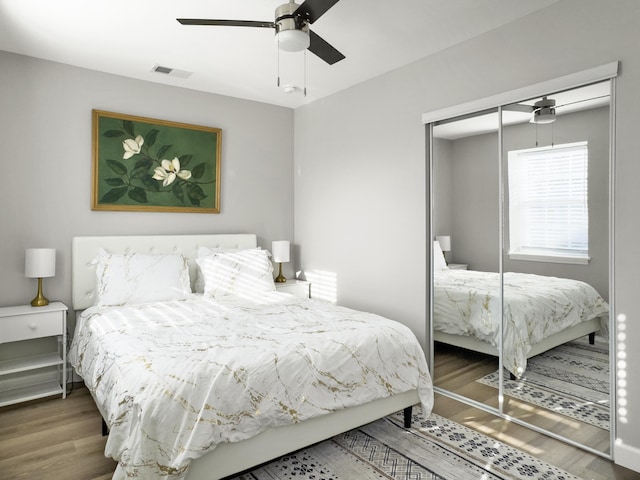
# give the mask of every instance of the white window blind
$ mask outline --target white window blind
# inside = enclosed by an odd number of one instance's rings
[[[509,228],[510,248],[509,253],[512,258],[553,261],[585,263],[588,259],[588,147],[587,142],[576,143],[508,152],[509,212]]]

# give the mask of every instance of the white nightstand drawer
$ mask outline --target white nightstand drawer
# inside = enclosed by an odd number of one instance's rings
[[[279,292],[288,293],[300,297],[306,298],[310,298],[310,282],[302,280],[296,279],[291,279],[284,283],[276,283],[276,288]]]
[[[11,321],[2,321],[6,319],[0,319],[2,323],[0,330],[0,343],[4,343],[63,334],[63,319],[61,311],[50,311],[52,312],[30,313],[13,317]]]

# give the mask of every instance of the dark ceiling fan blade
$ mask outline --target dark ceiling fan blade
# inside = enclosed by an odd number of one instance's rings
[[[296,9],[295,14],[301,16],[311,24],[317,20],[340,0],[306,0]]]
[[[610,97],[610,95],[601,95],[595,97],[585,98],[571,102],[566,103],[561,105],[558,105],[555,107],[556,109],[572,105],[589,101],[594,101]]]
[[[532,113],[534,109],[533,106],[531,106],[517,103],[515,104],[504,105],[502,108],[503,110],[519,112],[524,113]]]
[[[215,26],[237,26],[252,27],[271,28],[275,28],[275,22],[259,21],[229,20],[200,19],[194,19],[178,18],[177,21],[183,25],[192,25]]]
[[[310,45],[307,49],[310,51],[330,65],[331,65],[345,58],[345,56],[323,39],[312,31],[309,32],[310,38]]]

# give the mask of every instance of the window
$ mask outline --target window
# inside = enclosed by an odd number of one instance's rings
[[[509,237],[510,243],[509,256],[513,259],[587,264],[588,260],[588,148],[587,141],[554,146],[508,152],[509,216]]]

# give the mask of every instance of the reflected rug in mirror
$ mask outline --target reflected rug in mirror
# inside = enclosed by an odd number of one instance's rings
[[[609,353],[607,340],[596,336],[595,345],[590,345],[586,337],[562,345],[529,359],[524,377],[518,380],[509,380],[509,372],[505,370],[504,379],[504,394],[606,430],[610,429],[609,370]],[[476,381],[498,389],[498,371]]]
[[[402,411],[288,455],[233,478],[237,480],[288,480],[292,479],[339,480],[406,479],[425,480],[523,480],[580,480],[579,478],[527,454],[462,425],[435,414],[425,418],[420,407],[414,407],[411,429],[404,429]]]

